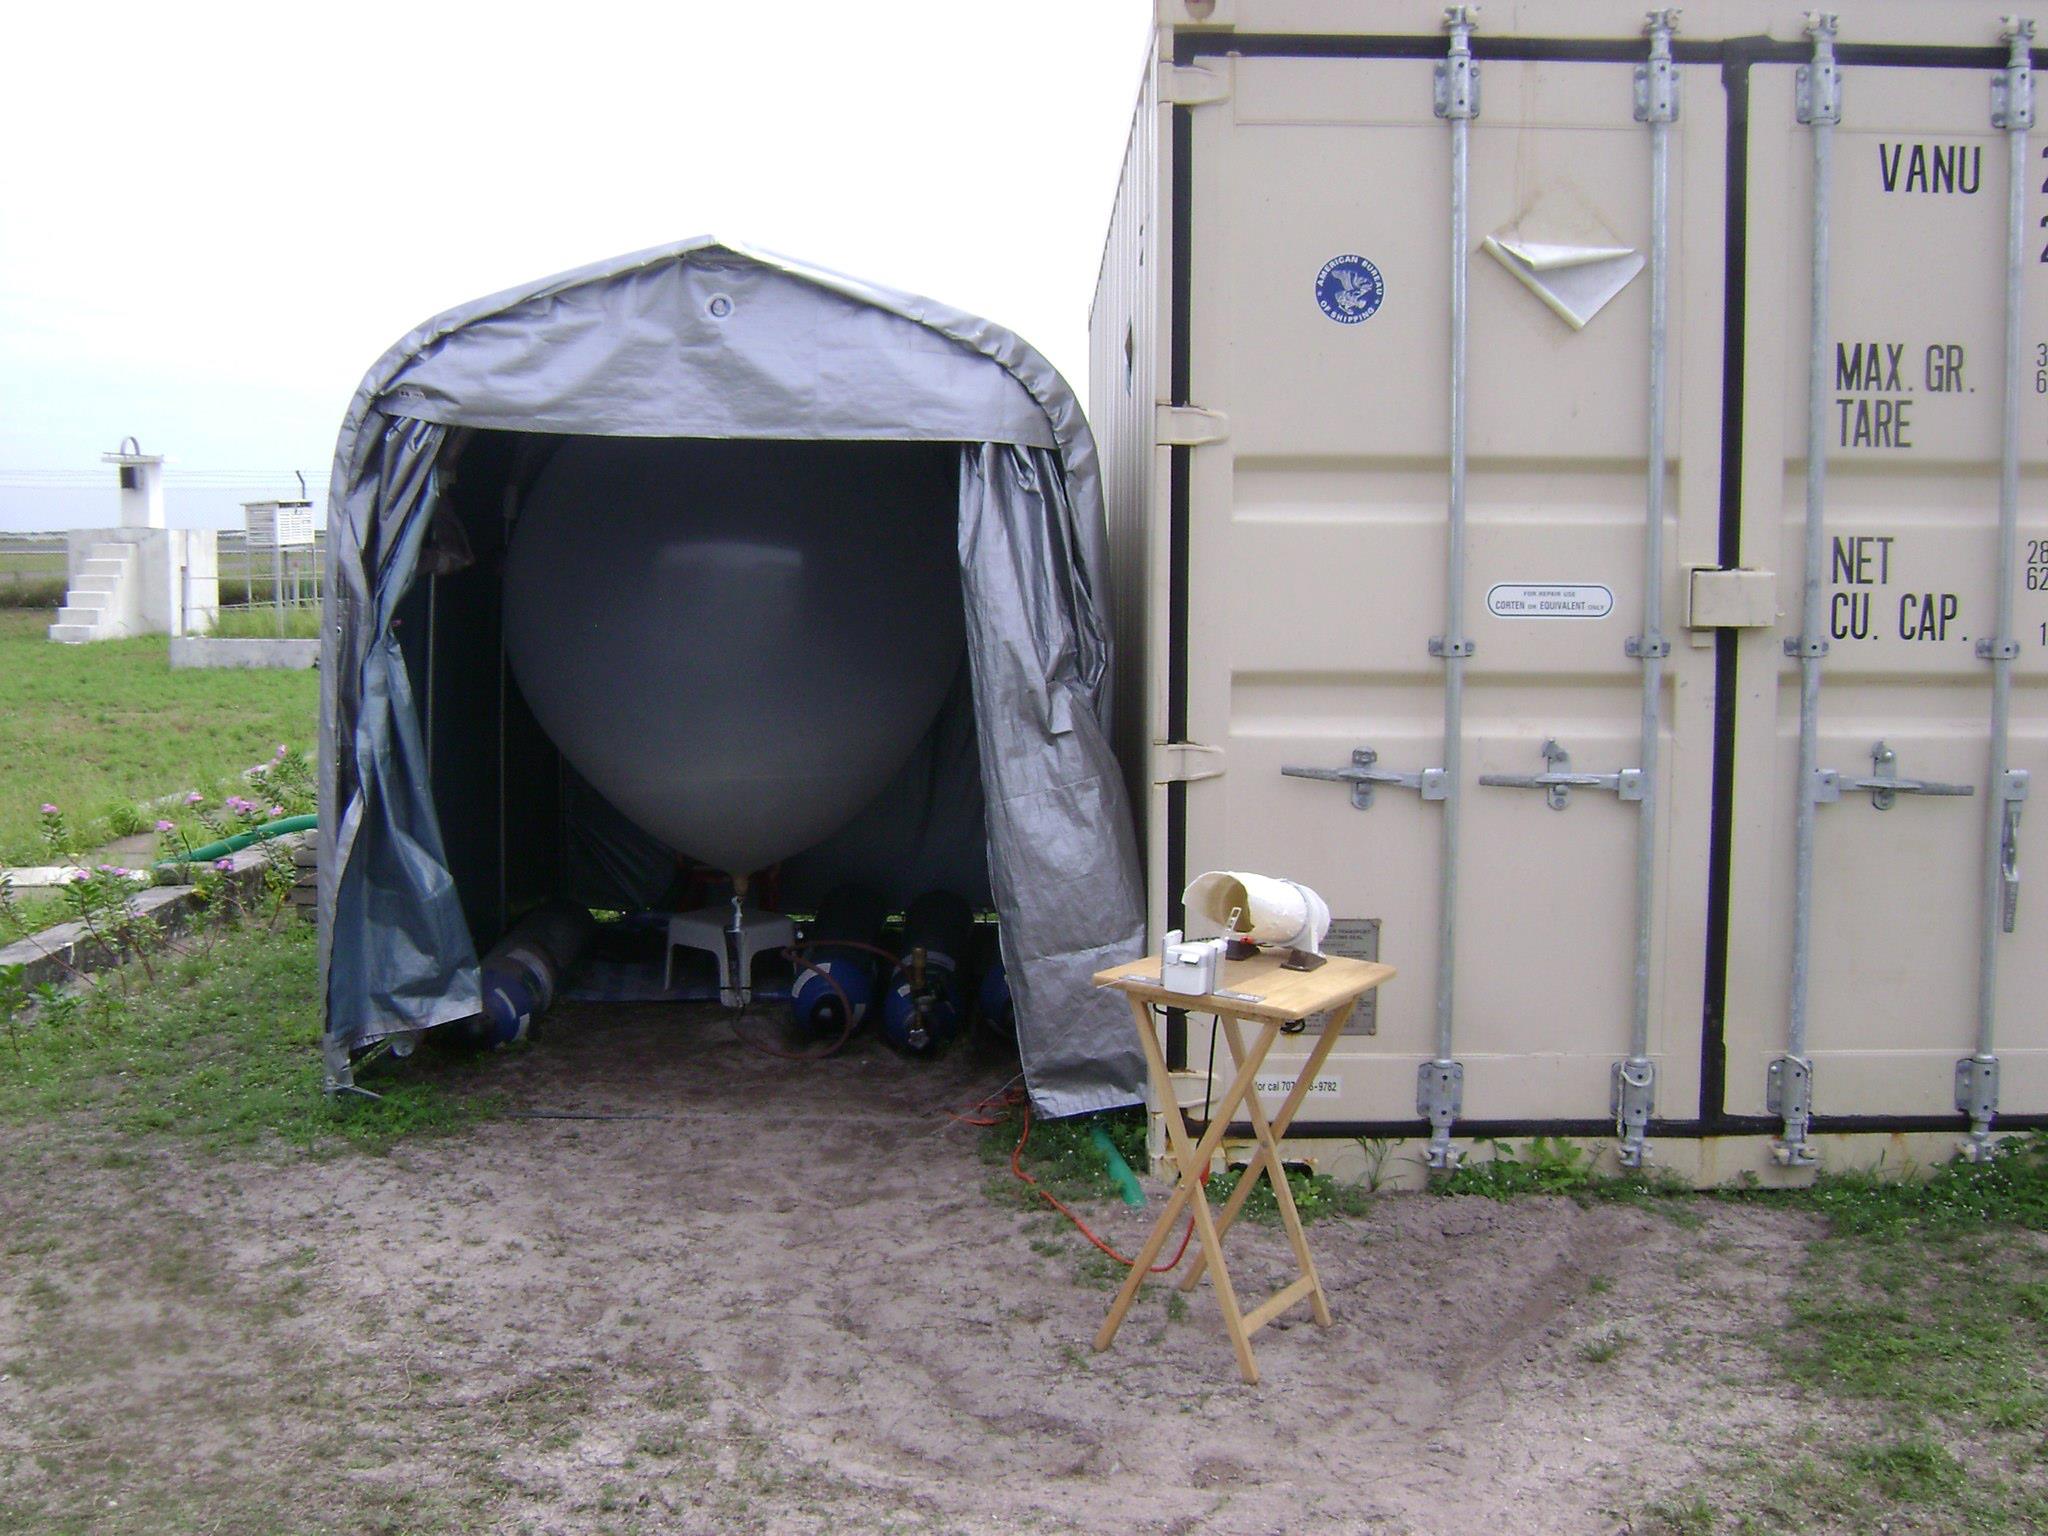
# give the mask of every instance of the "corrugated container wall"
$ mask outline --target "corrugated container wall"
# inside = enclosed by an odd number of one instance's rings
[[[1457,1160],[1476,1136],[1569,1135],[1702,1181],[1984,1152],[1992,1134],[2048,1123],[2048,896],[2023,894],[2048,818],[2023,818],[2030,774],[2048,768],[2048,135],[2033,133],[2031,34],[1993,4],[1844,3],[1832,31],[1793,5],[1734,0],[1665,13],[1599,0],[1445,8],[1415,0],[1163,0],[1092,313],[1091,410],[1106,464],[1120,658],[1118,743],[1144,822],[1152,941],[1180,922],[1180,888],[1211,867],[1282,873],[1322,892],[1337,917],[1332,948],[1386,959],[1401,971],[1316,1079],[1294,1132],[1304,1154],[1352,1172],[1365,1147],[1396,1170]],[[1193,1102],[1213,1065],[1205,1019],[1163,1025]],[[1297,1071],[1274,1053],[1275,1100]]]

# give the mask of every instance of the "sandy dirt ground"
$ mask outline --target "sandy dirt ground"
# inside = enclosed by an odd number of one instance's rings
[[[549,1042],[499,1073],[518,1109],[634,1118],[506,1118],[376,1157],[109,1152],[89,1131],[15,1153],[0,1205],[10,1272],[0,1290],[0,1528],[106,1530],[335,1530],[1360,1533],[1624,1533],[1715,1453],[1790,1413],[1759,1339],[1814,1228],[1806,1217],[1701,1203],[1695,1227],[1628,1206],[1385,1195],[1365,1215],[1309,1228],[1337,1324],[1318,1330],[1301,1310],[1257,1339],[1263,1385],[1240,1384],[1206,1283],[1183,1314],[1152,1285],[1107,1355],[1088,1347],[1111,1296],[1070,1227],[992,1200],[975,1136],[943,1113],[1002,1083],[999,1066],[905,1063],[872,1046],[821,1066],[780,1063],[743,1050],[722,1023],[658,1008],[606,1008],[550,1020]],[[1279,1232],[1245,1225],[1231,1241],[1240,1292],[1257,1297],[1288,1273]],[[1093,1207],[1110,1238],[1135,1247],[1146,1213]]]

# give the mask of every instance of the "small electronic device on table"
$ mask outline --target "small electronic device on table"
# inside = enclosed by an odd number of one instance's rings
[[[1392,966],[1328,955],[1308,971],[1291,967],[1289,950],[1274,950],[1240,960],[1217,958],[1212,991],[1197,994],[1182,990],[1185,980],[1163,976],[1164,955],[1149,956],[1096,974],[1094,982],[1127,995],[1179,1178],[1173,1193],[1137,1258],[1093,1344],[1097,1351],[1108,1349],[1156,1258],[1190,1203],[1201,1248],[1180,1288],[1190,1290],[1208,1270],[1244,1381],[1254,1384],[1260,1379],[1249,1339],[1257,1330],[1303,1300],[1310,1302],[1316,1323],[1327,1328],[1332,1320],[1282,1167],[1278,1144],[1337,1042],[1357,1000],[1396,974]],[[1237,1070],[1217,1101],[1199,1142],[1191,1138],[1152,1019],[1155,1003],[1218,1016]],[[1241,1310],[1223,1258],[1221,1243],[1262,1172],[1269,1179],[1300,1273],[1297,1279],[1249,1311]],[[1270,1119],[1253,1089],[1268,1053],[1285,1025],[1324,1014],[1322,1027],[1291,1091]],[[1211,1214],[1203,1187],[1203,1175],[1241,1105],[1253,1129],[1255,1154],[1220,1212]],[[1257,1033],[1247,1046],[1246,1023]]]

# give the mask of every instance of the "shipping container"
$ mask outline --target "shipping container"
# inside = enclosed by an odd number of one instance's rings
[[[2048,135],[2033,134],[2031,23],[1990,4],[1865,0],[1827,16],[1742,0],[1657,13],[1609,0],[1547,0],[1451,9],[1417,0],[1161,0],[1091,319],[1091,411],[1105,461],[1118,657],[1118,750],[1142,818],[1152,943],[1181,923],[1180,890],[1208,868],[1284,874],[1322,893],[1337,918],[1331,948],[1381,957],[1400,971],[1317,1075],[1293,1134],[1300,1154],[1347,1173],[1368,1156],[1388,1175],[1459,1159],[1476,1139],[1561,1135],[1704,1182],[1980,1154],[1996,1134],[2048,1123],[2048,892],[2026,890],[2048,817],[2023,818],[2029,775],[2048,766]],[[1184,1097],[1199,1109],[1212,1058],[1207,1018],[1163,1024]],[[1271,1059],[1275,1098],[1301,1071],[1284,1042]]]

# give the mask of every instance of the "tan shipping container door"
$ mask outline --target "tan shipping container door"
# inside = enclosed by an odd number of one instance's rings
[[[1346,1040],[1307,1097],[1296,1135],[1421,1137],[1417,1070],[1435,1057],[1443,805],[1425,776],[1444,762],[1450,470],[1452,126],[1437,108],[1445,7],[1402,0],[1158,0],[1162,21],[1093,316],[1096,425],[1108,464],[1121,645],[1131,646],[1118,735],[1144,804],[1153,937],[1179,922],[1180,885],[1208,868],[1262,869],[1315,887],[1339,920],[1338,946],[1371,946],[1401,972],[1376,1001],[1377,1037]],[[1652,131],[1638,111],[1646,7],[1600,0],[1527,0],[1478,12],[1479,109],[1469,123],[1465,675],[1451,1054],[1465,1074],[1456,1134],[1613,1134],[1612,1075],[1632,1044],[1639,811],[1622,780],[1640,761],[1649,437]],[[1955,1071],[1976,1048],[1992,755],[1992,668],[1976,648],[1996,627],[2008,138],[1991,120],[2005,6],[1864,0],[1841,6],[1824,386],[1828,445],[1818,762],[1834,775],[1815,810],[1808,1045],[1817,1131],[1958,1131]],[[1798,74],[1813,52],[1801,6],[1728,0],[1684,8],[1674,46],[1679,108],[1669,138],[1663,605],[1646,1053],[1657,1072],[1652,1137],[1775,1136],[1766,1082],[1789,1041],[1800,760],[1800,629],[1806,491],[1813,129],[1799,120]],[[2009,767],[2031,776],[2048,767],[2048,295],[2048,125],[2030,146],[2020,502]],[[1995,939],[2000,1127],[2048,1122],[2048,866],[2034,862],[2048,811],[2019,827],[2015,928]],[[1187,1069],[1204,1072],[1210,1032],[1204,1020],[1168,1029]],[[1497,782],[1565,771],[1606,777],[1562,795]],[[1361,752],[1380,781],[1370,793],[1283,770],[1354,771]],[[1301,1059],[1283,1043],[1269,1060],[1275,1102]],[[1848,782],[1890,776],[1910,786],[1886,796]]]
[[[1827,338],[1826,656],[1821,696],[1820,762],[1846,775],[1871,776],[1880,741],[1897,776],[1971,786],[1972,798],[1902,795],[1880,813],[1870,793],[1849,791],[1816,816],[1810,1034],[1816,1108],[1826,1116],[1919,1117],[1953,1113],[1953,1063],[1975,1047],[1990,669],[1974,648],[1993,628],[2004,337],[2007,145],[1991,123],[1990,70],[1847,64],[1835,141]],[[1730,941],[1743,963],[1731,966],[1726,1027],[1729,1110],[1762,1115],[1767,1062],[1784,1050],[1792,904],[1790,843],[1797,782],[1798,670],[1782,643],[1800,630],[1797,581],[1804,521],[1812,186],[1809,130],[1796,121],[1794,67],[1767,63],[1749,74],[1747,340],[1743,555],[1785,573],[1779,626],[1746,634],[1740,663]],[[2039,776],[2048,764],[2048,524],[2041,497],[2048,405],[2030,365],[2022,408],[2023,473],[2011,765]],[[1999,944],[2001,1099],[2008,1114],[2047,1107],[2048,867],[2017,905],[2015,931]],[[2031,347],[2048,343],[2048,231],[2038,228],[2048,197],[2030,186],[2026,322]],[[2035,178],[2048,174],[2037,143]]]
[[[1370,810],[1353,810],[1343,786],[1281,776],[1284,765],[1341,765],[1360,747],[1409,772],[1442,762],[1443,668],[1428,646],[1445,628],[1450,180],[1430,61],[1236,59],[1228,104],[1193,114],[1191,399],[1228,418],[1228,440],[1194,451],[1190,530],[1189,725],[1193,740],[1225,745],[1226,774],[1187,786],[1188,871],[1283,864],[1343,917],[1379,920],[1382,950],[1402,972],[1378,1000],[1379,1039],[1338,1051],[1306,1111],[1318,1119],[1389,1121],[1413,1117],[1417,1066],[1434,1053],[1439,807],[1402,788],[1379,787]],[[1649,285],[1641,272],[1577,331],[1500,263],[1475,251],[1470,272],[1470,444],[1466,789],[1456,1017],[1468,1112],[1490,1119],[1597,1120],[1607,1112],[1611,1063],[1629,1044],[1636,808],[1599,789],[1576,789],[1561,813],[1539,792],[1474,786],[1477,773],[1540,773],[1545,740],[1556,740],[1578,770],[1609,772],[1637,763],[1639,667],[1623,646],[1641,628]],[[1650,154],[1627,63],[1488,62],[1471,149],[1471,237],[1583,230],[1639,257],[1648,249]],[[1686,111],[1674,136],[1671,484],[1666,612],[1681,611],[1683,553],[1712,564],[1718,515],[1722,124],[1716,71],[1685,70]],[[1682,963],[1661,965],[1652,1045],[1669,1096],[1696,1103],[1711,765],[1711,652],[1678,647],[1671,658],[1658,938]],[[1353,253],[1374,264],[1385,292],[1371,317],[1350,324],[1323,313],[1317,275],[1328,260]],[[1675,1051],[1660,1024],[1679,1021]]]

